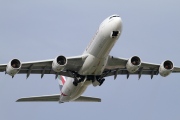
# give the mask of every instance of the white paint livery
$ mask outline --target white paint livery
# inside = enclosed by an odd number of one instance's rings
[[[139,57],[138,56],[135,56],[131,57],[128,61],[126,65],[126,67],[128,71],[128,72],[133,73],[137,71],[140,67],[141,65],[141,61]]]
[[[60,104],[62,102],[67,102],[72,101],[78,98],[83,94],[86,89],[91,83],[90,81],[86,81],[86,80],[85,78],[84,82],[79,83],[76,87],[75,85],[74,87],[73,80],[72,78],[67,78],[67,79],[61,91],[61,95],[59,100]]]
[[[13,77],[14,75],[18,73],[21,68],[21,63],[18,59],[14,59],[12,60],[11,60],[8,64],[6,68],[6,73]]]
[[[0,72],[3,72],[6,68],[6,73],[12,76],[16,74],[27,74],[27,79],[30,74],[41,74],[41,79],[44,74],[55,74],[56,78],[60,75],[65,75],[67,79],[66,81],[64,76],[60,76],[59,84],[61,92],[60,94],[40,96],[36,96],[25,98],[18,99],[17,101],[21,102],[28,101],[59,101],[60,103],[73,101],[80,102],[100,102],[102,99],[98,98],[83,96],[82,95],[88,86],[92,84],[94,86],[101,86],[105,80],[104,78],[108,76],[114,76],[114,79],[116,79],[117,75],[121,74],[122,75],[127,75],[127,79],[132,74],[137,74],[139,79],[141,78],[141,75],[150,75],[152,80],[154,75],[158,75],[159,72],[162,77],[168,76],[172,72],[180,72],[180,67],[174,67],[172,62],[168,60],[159,65],[160,64],[155,64],[151,63],[143,62],[141,60],[138,56],[134,56],[129,59],[119,58],[111,56],[109,54],[114,45],[120,36],[122,32],[122,21],[119,15],[112,15],[104,20],[99,27],[95,35],[87,47],[82,55],[73,57],[69,57],[59,56],[54,59],[39,61],[34,61],[21,63],[19,60],[15,59],[7,64],[0,64]],[[17,63],[14,65],[11,63]],[[22,69],[20,69],[22,65]]]
[[[171,74],[174,68],[174,67],[173,63],[169,60],[165,60],[167,61],[162,62],[159,68],[159,72],[161,76],[165,77],[169,75],[170,75],[170,72]]]
[[[67,61],[66,57],[62,56],[58,56],[53,60],[52,65],[52,69],[56,72],[60,72],[62,69],[63,71],[63,69],[67,63]]]

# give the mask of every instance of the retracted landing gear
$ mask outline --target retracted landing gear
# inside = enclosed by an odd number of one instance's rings
[[[78,79],[75,77],[73,82],[74,86],[77,86],[78,84]]]
[[[103,77],[99,82],[100,83],[99,86],[101,86],[105,80]]]
[[[92,83],[94,87],[99,86],[101,86],[105,80],[104,78],[100,78],[94,77],[94,80],[92,80]]]
[[[73,84],[74,86],[78,86],[78,84],[84,82],[85,80],[88,81],[92,81],[93,86],[96,87],[96,86],[100,86],[104,83],[105,79],[100,77],[101,76],[83,76],[76,74],[74,74],[74,79]]]
[[[73,83],[76,87],[78,84],[78,83],[82,82],[86,79],[85,78],[84,76],[78,76],[80,77],[75,76],[74,79]]]
[[[74,78],[73,84],[74,86],[78,86],[78,82],[79,83],[84,81],[86,77],[84,76],[82,76],[77,73],[72,71],[68,71],[68,74],[73,78]]]

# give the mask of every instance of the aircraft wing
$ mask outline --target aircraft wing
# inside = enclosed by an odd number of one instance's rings
[[[76,56],[74,57],[67,57],[67,64],[64,69],[64,70],[58,73],[56,73],[56,72],[52,70],[52,63],[54,59],[38,61],[23,62],[20,70],[18,73],[19,74],[26,74],[28,78],[30,74],[41,74],[41,76],[42,78],[44,74],[52,74],[61,75],[69,77],[73,77],[66,71],[69,70],[74,71],[78,71],[81,67],[84,61],[82,60],[83,58],[83,56]],[[5,72],[6,70],[6,68],[7,64],[0,64],[0,72]]]
[[[18,99],[16,102],[58,102],[60,97],[60,95],[58,94],[53,94],[55,95],[50,95],[38,96],[26,97]],[[100,98],[90,97],[84,96],[80,96],[80,97],[72,101],[73,102],[101,102],[101,99]]]
[[[159,74],[159,70],[160,64],[158,64],[143,62],[141,63],[141,67],[137,71],[133,73],[129,73],[126,68],[126,65],[128,61],[128,59],[120,58],[109,56],[108,62],[106,68],[105,66],[105,71],[106,71],[104,75],[105,76],[114,76],[115,79],[117,75],[127,75],[127,79],[131,74],[138,75],[140,79],[141,75],[150,75],[152,80],[153,76],[153,75],[157,75]],[[180,67],[174,67],[173,71],[171,72],[174,73],[180,72]]]

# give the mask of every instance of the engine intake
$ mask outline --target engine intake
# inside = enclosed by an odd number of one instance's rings
[[[126,65],[126,67],[128,71],[128,72],[133,73],[135,72],[140,68],[141,64],[141,60],[138,56],[134,56],[132,57],[128,60],[128,61]]]
[[[159,68],[159,72],[161,76],[166,77],[167,76],[173,71],[174,67],[173,62],[169,61],[171,60],[167,60],[163,62],[162,62]]]
[[[18,59],[15,59],[11,60],[8,64],[6,68],[6,73],[10,75],[11,76],[13,76],[18,73],[21,68],[21,63]]]
[[[20,61],[17,59],[13,59],[11,62],[11,66],[14,68],[19,68],[21,65]]]
[[[170,61],[168,60],[163,63],[165,64],[163,64],[165,69],[170,70],[173,68],[173,63]]]
[[[60,72],[65,66],[67,64],[67,60],[66,57],[63,56],[60,56],[56,57],[53,61],[52,65],[52,69],[56,72]]]

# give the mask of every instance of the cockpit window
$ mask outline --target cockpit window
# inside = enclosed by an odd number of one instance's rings
[[[114,15],[109,18],[110,19],[116,17],[121,17],[117,15]]]

